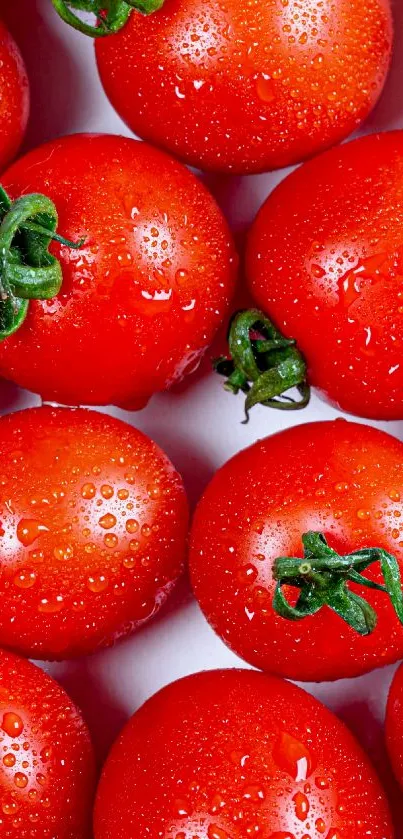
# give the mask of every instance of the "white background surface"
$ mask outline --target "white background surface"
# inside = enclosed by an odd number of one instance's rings
[[[45,666],[66,688],[83,710],[91,729],[98,754],[103,757],[125,720],[148,697],[166,683],[197,670],[219,667],[245,666],[211,631],[193,599],[186,581],[182,581],[175,595],[154,622],[113,649],[74,662]],[[60,21],[47,0],[0,0],[0,14],[8,24],[21,48],[30,74],[32,91],[32,114],[24,150],[54,137],[80,131],[95,131],[131,135],[108,102],[98,79],[92,42]],[[332,418],[339,413],[314,396],[308,409],[293,416],[258,407],[253,409],[248,427],[243,425],[242,397],[237,400],[223,391],[221,380],[209,372],[208,362],[175,393],[156,396],[144,411],[132,414],[111,408],[107,411],[144,430],[164,448],[184,477],[192,504],[196,501],[215,469],[236,452],[256,440],[290,424]],[[386,668],[359,679],[330,684],[308,685],[308,689],[346,720],[374,759],[401,814],[403,797],[394,786],[384,753],[382,725],[385,699],[394,668]],[[287,170],[272,174],[246,177],[204,176],[226,214],[241,244],[244,233],[264,199]],[[403,0],[395,0],[395,51],[391,72],[382,99],[364,127],[365,132],[403,127]],[[0,411],[5,412],[40,403],[39,399],[6,383],[0,383]],[[403,439],[403,423],[372,423]],[[403,838],[403,827],[400,823],[397,839]]]

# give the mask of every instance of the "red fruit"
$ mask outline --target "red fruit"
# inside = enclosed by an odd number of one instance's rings
[[[329,839],[392,839],[393,831],[385,797],[375,774],[361,748],[344,725],[320,703],[302,690],[284,681],[255,672],[229,670],[200,673],[171,684],[152,697],[131,719],[116,742],[106,763],[98,790],[95,809],[95,839],[134,839],[141,836],[151,839],[247,839],[254,836],[266,839],[296,839],[307,835]]]
[[[326,153],[295,171],[275,189],[259,212],[250,233],[247,254],[247,273],[250,290],[261,308],[288,338],[294,338],[307,363],[309,381],[346,412],[378,419],[397,419],[403,417],[403,369],[401,347],[403,343],[403,295],[401,282],[403,250],[403,132],[398,131],[363,138]]]
[[[130,408],[141,408],[154,392],[164,390],[197,366],[228,309],[235,282],[236,258],[227,224],[210,194],[194,176],[180,164],[147,145],[126,138],[102,135],[77,135],[55,140],[29,153],[8,170],[2,182],[12,199],[27,193],[43,193],[54,202],[59,216],[58,232],[72,241],[86,240],[79,250],[53,243],[51,251],[59,257],[64,277],[60,293],[51,300],[31,300],[27,317],[16,333],[0,343],[0,374],[39,394],[45,399],[66,404],[117,404]]]
[[[187,162],[205,169],[243,173],[263,171],[285,166],[312,155],[348,136],[368,114],[380,95],[389,65],[392,40],[391,10],[388,0],[292,0],[282,2],[245,3],[235,0],[166,0],[163,8],[147,17],[134,11],[126,25],[119,33],[97,40],[96,51],[99,72],[106,92],[117,111],[135,133],[170,151]]]
[[[312,681],[331,680],[359,675],[403,657],[403,610],[400,573],[403,567],[403,443],[377,429],[340,420],[296,426],[260,441],[236,455],[216,473],[200,501],[192,524],[190,566],[193,589],[206,617],[225,643],[252,665],[294,679]],[[350,558],[345,568],[336,573],[334,563],[366,548],[380,548],[389,553],[394,583],[380,561],[385,555],[375,551],[366,567],[359,568]],[[389,585],[400,620],[387,594],[350,581],[347,575],[354,570],[373,582]],[[303,552],[302,536],[313,532],[323,534],[329,546],[317,545],[312,557]],[[319,596],[326,599],[304,617],[289,613],[303,591],[309,600],[299,606],[304,615]],[[327,598],[334,584],[343,585],[333,593],[332,608]],[[276,592],[286,598],[287,604],[274,602]],[[296,569],[287,577],[289,564]],[[319,556],[324,557],[324,566],[319,567]],[[279,556],[292,559],[276,563]]]
[[[3,560],[1,583],[0,644],[36,658],[66,658],[88,653],[137,627],[154,615],[166,598],[183,568],[188,518],[186,497],[180,477],[166,456],[149,438],[125,423],[95,412],[46,407],[10,414],[0,420],[1,500],[0,507],[0,548]]]
[[[4,24],[0,20],[0,170],[4,169],[16,155],[22,141],[28,121],[29,109],[29,85],[26,71],[20,51]]]
[[[89,839],[92,801],[95,783],[95,765],[89,733],[79,712],[64,691],[48,675],[28,662],[10,653],[0,651],[0,834],[3,839]]]

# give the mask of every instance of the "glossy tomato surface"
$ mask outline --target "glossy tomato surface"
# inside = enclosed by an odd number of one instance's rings
[[[386,735],[389,754],[396,777],[403,788],[403,666],[401,665],[395,676],[389,693],[386,717]]]
[[[247,271],[250,289],[259,305],[287,335],[295,338],[308,363],[310,381],[346,412],[378,419],[399,419],[403,417],[403,365],[401,361],[403,342],[403,131],[397,131],[363,138],[326,153],[297,170],[278,186],[260,210],[250,233],[247,257]]]
[[[370,636],[361,637],[325,605],[317,614],[296,622],[280,617],[273,609],[273,561],[280,556],[303,557],[301,535],[309,531],[321,531],[332,548],[343,554],[365,547],[382,547],[397,557],[403,568],[403,444],[377,429],[339,420],[296,426],[258,442],[236,455],[217,472],[198,505],[192,528],[190,565],[193,588],[206,617],[225,642],[248,662],[262,669],[300,680],[319,681],[355,676],[403,657],[403,629],[386,594],[365,589],[359,592],[372,604],[378,614],[378,626]],[[382,583],[379,563],[364,573]]]
[[[0,545],[2,558],[0,632],[0,644],[36,658],[64,658],[90,652],[141,624],[155,613],[166,598],[183,567],[187,527],[187,503],[181,479],[166,456],[148,437],[121,421],[94,412],[46,407],[11,414],[0,420],[1,499],[0,516]]]
[[[22,141],[28,121],[29,109],[29,85],[26,70],[19,49],[5,26],[0,19],[0,171],[15,157]]]
[[[79,712],[67,695],[51,678],[29,662],[12,654],[0,650],[0,834],[3,839],[90,839],[90,815],[95,784],[95,765],[89,733]]]
[[[389,64],[392,39],[391,13],[388,0],[274,0],[243,2],[239,0],[165,0],[163,8],[149,17],[134,12],[122,32],[96,42],[96,52],[101,79],[112,104],[134,132],[200,168],[243,173],[262,171],[289,165],[335,143],[352,132],[370,111],[381,92]]]
[[[98,791],[95,812],[95,839],[135,839],[146,836],[152,839],[296,839],[308,836],[329,839],[392,839],[393,834],[385,798],[372,768],[358,744],[343,724],[320,703],[300,689],[284,681],[255,672],[228,670],[200,673],[171,684],[155,695],[132,717],[114,746],[105,767]]]
[[[149,146],[123,137],[102,135],[77,135],[56,140],[29,153],[8,170],[2,182],[13,198],[28,192],[42,192],[53,200],[59,213],[59,232],[72,241],[86,240],[79,251],[54,245],[53,250],[60,258],[63,271],[63,286],[58,296],[50,301],[31,302],[28,317],[18,332],[0,344],[0,374],[41,395],[45,399],[68,404],[118,404],[127,408],[141,408],[153,393],[164,389],[195,368],[227,311],[235,280],[235,252],[225,220],[210,194],[186,168]]]

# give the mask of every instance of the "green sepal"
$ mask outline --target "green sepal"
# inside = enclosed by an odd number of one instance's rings
[[[303,557],[278,557],[273,564],[273,574],[276,584],[273,600],[273,609],[283,618],[293,621],[298,621],[315,614],[326,605],[335,612],[355,631],[362,636],[371,635],[377,624],[377,615],[371,605],[361,596],[350,590],[348,583],[385,593],[389,597],[399,621],[403,624],[403,598],[400,566],[396,558],[383,549],[377,547],[362,549],[344,556],[340,555],[329,546],[324,535],[320,532],[310,531],[302,535]],[[365,577],[362,573],[375,562],[379,561],[385,585],[379,584]],[[283,586],[291,586],[300,590],[296,605],[292,607],[283,590]]]
[[[0,340],[7,338],[19,329],[26,317],[30,299],[50,299],[58,295],[62,282],[62,270],[59,262],[48,250],[51,241],[56,240],[69,247],[80,247],[83,242],[75,243],[61,237],[56,231],[58,220],[56,208],[52,201],[44,195],[38,194],[25,195],[12,202],[3,188],[0,187]]]
[[[213,361],[213,368],[226,379],[223,387],[236,395],[241,391],[246,395],[245,406],[246,423],[248,421],[250,409],[258,404],[281,410],[300,410],[308,404],[310,399],[310,388],[306,380],[307,371],[305,362],[293,339],[286,338],[260,310],[252,309],[238,312],[232,317],[228,334],[229,357],[223,356]],[[295,399],[285,394],[295,387],[300,398]]]
[[[162,7],[164,0],[51,0],[55,10],[64,21],[80,32],[93,38],[105,37],[116,33],[124,27],[133,11],[136,10],[145,15],[150,15]],[[80,11],[91,14],[95,16],[95,24],[88,23],[76,12]]]

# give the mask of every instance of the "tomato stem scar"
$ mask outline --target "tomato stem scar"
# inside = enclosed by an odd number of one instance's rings
[[[389,597],[399,620],[403,625],[403,598],[400,568],[397,559],[385,550],[377,547],[360,549],[344,556],[340,555],[329,546],[324,535],[320,532],[310,531],[302,535],[304,554],[303,559],[295,557],[280,557],[275,560],[273,568],[273,575],[277,583],[272,605],[279,616],[292,621],[298,621],[315,614],[324,606],[331,608],[357,633],[364,636],[372,633],[377,625],[377,614],[371,605],[362,597],[350,590],[348,583],[386,593]],[[375,562],[380,562],[384,585],[376,583],[361,574]],[[295,587],[300,590],[296,605],[292,607],[283,590],[284,585]]]
[[[308,404],[310,399],[310,388],[306,379],[307,371],[305,361],[294,340],[285,338],[265,314],[256,309],[237,311],[230,322],[228,334],[229,355],[218,358],[213,361],[213,367],[218,373],[226,378],[225,389],[237,395],[241,391],[246,395],[245,408],[246,422],[248,421],[250,409],[257,404],[281,410],[300,410]],[[301,397],[297,400],[283,394],[295,387]]]

